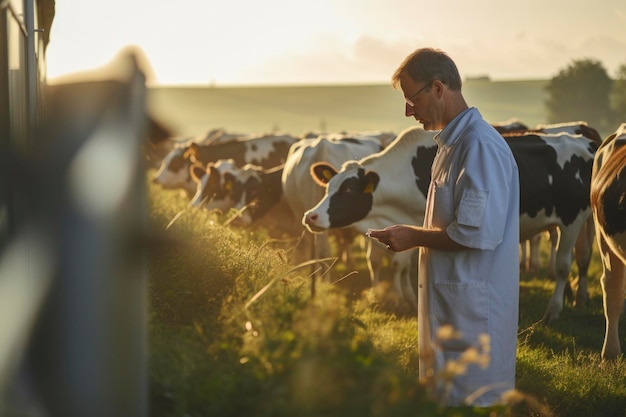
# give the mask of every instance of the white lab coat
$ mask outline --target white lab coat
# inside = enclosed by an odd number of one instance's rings
[[[470,108],[459,115],[435,137],[438,145],[438,152],[433,163],[424,227],[444,227],[451,238],[459,243],[474,249],[459,251],[442,251],[421,247],[418,276],[420,377],[431,384],[434,395],[447,405],[462,405],[473,393],[472,405],[485,406],[500,402],[502,393],[515,387],[515,367],[518,318],[519,284],[519,179],[517,166],[510,148],[498,133],[483,119],[477,109]],[[490,362],[486,370],[476,364],[470,365],[464,375],[453,378],[450,385],[442,384],[441,374],[447,362],[458,360],[462,352],[470,345],[476,345],[481,334],[490,335]],[[459,339],[443,342],[436,340],[438,329],[449,324],[460,333]]]

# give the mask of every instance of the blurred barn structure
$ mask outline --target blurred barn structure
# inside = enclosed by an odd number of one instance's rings
[[[140,155],[140,147],[147,121],[145,110],[145,76],[132,53],[120,54],[110,67],[64,84],[46,85],[45,52],[54,15],[54,0],[3,0],[0,6],[0,416],[147,416],[146,270],[144,260],[145,212],[144,173]]]

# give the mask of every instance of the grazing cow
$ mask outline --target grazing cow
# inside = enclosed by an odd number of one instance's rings
[[[193,207],[203,207],[209,210],[218,210],[224,213],[231,209],[239,211],[235,224],[247,226],[252,224],[263,217],[272,207],[280,203],[283,198],[282,185],[282,179],[283,165],[268,169],[252,164],[247,164],[240,168],[235,165],[233,159],[207,163],[206,169],[196,165],[191,167],[191,174],[197,184],[197,192],[189,204]]]
[[[283,165],[268,169],[252,164],[248,164],[241,168],[237,167],[232,159],[208,163],[206,169],[193,165],[191,174],[199,186],[190,206],[203,207],[209,210],[219,210],[225,213],[231,209],[235,209],[238,213],[231,219],[229,224],[244,227],[263,227],[271,237],[282,238],[285,234],[289,237],[297,237],[301,234],[302,229],[299,219],[295,218],[284,198],[282,187]]]
[[[368,229],[385,227],[397,223],[422,224],[426,202],[426,190],[430,181],[430,169],[437,148],[433,139],[437,132],[414,128],[410,128],[401,133],[390,145],[380,152],[366,157],[358,161],[350,161],[343,164],[341,173],[337,176],[333,167],[338,165],[323,162],[312,165],[311,170],[315,180],[326,187],[326,193],[322,200],[316,200],[317,206],[307,211],[302,220],[311,232],[320,232],[331,229],[351,226],[364,235]],[[414,309],[416,304],[411,277],[417,272],[410,267],[415,264],[416,251],[408,251],[393,254],[393,289],[398,297]],[[377,242],[370,242],[375,253],[384,248]],[[378,285],[382,280],[375,272],[372,277],[374,286]]]
[[[243,138],[244,134],[232,133],[227,132],[223,129],[214,129],[209,131],[204,134],[195,136],[184,137],[174,136],[169,129],[152,118],[149,118],[147,129],[148,140],[141,146],[147,163],[147,167],[157,169],[159,168],[165,156],[176,147],[182,147],[187,146],[192,143],[202,146],[210,144],[215,144]]]
[[[283,178],[287,177],[282,166],[267,169],[251,164],[238,168],[232,159],[209,162],[204,168],[196,164],[190,168],[191,176],[197,185],[197,192],[190,202],[190,206],[200,206],[210,210],[217,209],[224,212],[234,208],[239,213],[233,220],[232,225],[251,226],[261,226],[268,230],[272,236],[278,237],[284,234],[294,237],[300,236],[305,230],[301,222],[302,215],[305,209],[297,209],[298,216],[294,217],[292,208],[298,201],[311,206],[323,196],[323,188],[314,184],[308,172],[308,167],[312,161],[317,161],[319,157],[329,158],[340,163],[351,158],[360,158],[380,150],[381,144],[377,137],[355,137],[342,134],[330,134],[300,141],[296,144],[289,158],[290,176],[285,181],[288,189],[292,190],[289,204],[283,192]],[[340,249],[352,241],[355,235],[347,230],[335,230],[331,232],[337,241]],[[342,260],[350,265],[349,252],[341,250]],[[299,173],[294,171],[301,168],[306,172],[299,181]],[[307,260],[302,256],[300,260]]]
[[[302,216],[321,199],[324,193],[324,188],[315,183],[310,174],[310,166],[321,161],[328,161],[335,164],[340,164],[346,161],[360,159],[382,149],[381,141],[375,137],[333,134],[331,135],[321,135],[316,138],[304,139],[292,146],[284,166],[282,181],[283,190],[286,200],[299,224],[300,229],[304,232],[304,241],[296,255],[297,260],[307,260],[311,258],[327,257],[330,252],[326,236],[315,236],[308,233],[301,222]],[[339,245],[347,245],[346,239],[351,241],[352,237],[341,236],[336,234],[340,241]],[[349,262],[344,251],[340,249],[345,262]],[[314,249],[316,240],[319,246],[317,250]]]
[[[190,175],[192,179],[196,184],[196,192],[190,202],[190,207],[203,207],[209,210],[217,210],[225,213],[236,204],[232,196],[232,187],[233,183],[231,179],[240,173],[241,169],[237,167],[233,159],[223,159],[215,162],[208,162],[205,167],[198,164],[194,164],[190,166]]]
[[[351,226],[363,234],[369,229],[376,229],[399,223],[422,224],[431,167],[437,147],[432,139],[435,133],[415,127],[405,130],[386,150],[357,161],[345,163],[339,172],[330,164],[316,164],[311,171],[321,183],[326,184],[326,195],[316,206],[305,213],[303,221],[313,232],[331,228]],[[517,161],[520,174],[520,237],[522,241],[552,227],[558,227],[560,235],[556,258],[557,284],[543,319],[548,322],[557,318],[563,306],[563,297],[572,261],[572,252],[577,243],[579,232],[591,214],[589,202],[589,188],[592,162],[596,147],[595,143],[578,135],[561,134],[557,135],[531,134],[505,138]],[[586,302],[586,270],[591,254],[591,247],[581,247],[582,266],[580,272],[577,299]],[[394,284],[396,288],[411,288],[407,282]],[[408,273],[394,279],[409,280]]]
[[[590,195],[597,241],[602,260],[603,272],[601,280],[606,324],[605,337],[601,355],[603,359],[615,359],[621,354],[618,327],[624,305],[626,248],[626,123],[622,123],[613,134],[608,137],[598,149],[594,162]]]
[[[177,146],[164,157],[160,167],[153,177],[153,182],[159,184],[164,188],[181,188],[191,197],[196,191],[196,184],[190,176],[190,167],[194,162],[203,165],[223,159],[233,159],[236,166],[243,166],[249,163],[255,164],[266,168],[277,166],[284,163],[290,147],[300,139],[295,136],[285,135],[259,135],[225,141],[220,140],[216,143],[211,143],[203,145],[192,142]]]
[[[536,235],[526,241],[521,243],[521,260],[522,270],[529,272],[536,271],[539,267],[540,263],[539,258],[539,251],[540,239],[542,235],[548,235],[551,244],[551,248],[548,267],[548,276],[556,278],[556,248],[558,240],[558,233],[555,227],[549,230]],[[590,126],[584,121],[576,121],[554,124],[540,124],[531,129],[527,129],[524,131],[516,131],[512,128],[505,132],[501,132],[504,136],[534,133],[556,134],[563,133],[568,133],[574,135],[581,135],[586,138],[595,142],[597,146],[600,146],[602,139],[598,131]],[[581,231],[579,246],[586,244],[593,245],[594,235],[593,219],[590,215],[586,224]],[[584,259],[577,259],[577,262],[584,262]]]

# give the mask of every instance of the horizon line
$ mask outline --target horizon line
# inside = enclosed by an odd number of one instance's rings
[[[321,87],[352,87],[375,86],[383,86],[387,85],[392,88],[391,82],[342,82],[310,83],[244,83],[229,83],[221,84],[212,82],[207,84],[195,83],[150,83],[146,86],[149,88],[244,88],[279,88],[283,87],[290,88],[296,87],[300,88]],[[541,82],[548,81],[552,78],[510,78],[494,79],[483,76],[470,76],[464,78],[462,82],[491,82],[495,83],[500,82]]]

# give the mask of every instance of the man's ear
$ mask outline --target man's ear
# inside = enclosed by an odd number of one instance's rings
[[[331,178],[337,174],[337,170],[331,165],[325,162],[318,162],[311,165],[310,170],[311,175],[315,182],[320,185],[324,187],[327,185]]]
[[[434,80],[431,88],[435,89],[435,94],[438,96],[436,97],[441,97],[443,93],[444,89],[444,84],[439,80]]]

